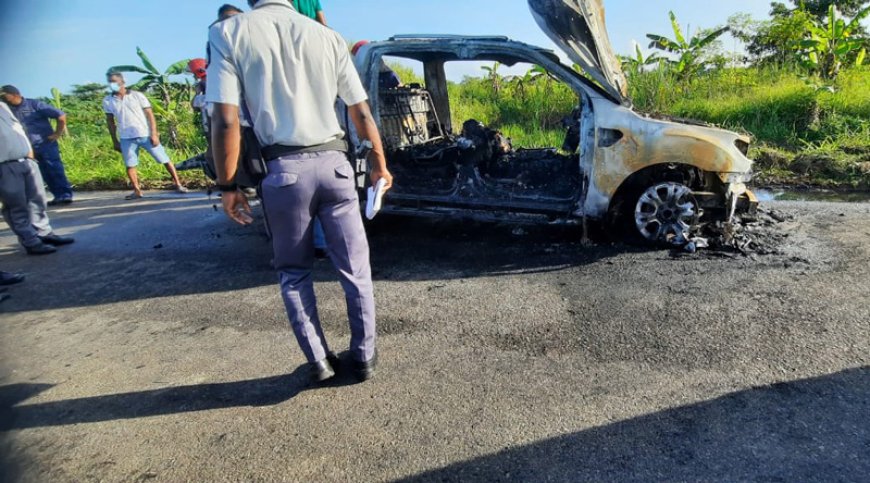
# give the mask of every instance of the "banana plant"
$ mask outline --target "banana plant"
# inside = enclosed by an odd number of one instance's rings
[[[804,66],[813,73],[817,74],[826,80],[832,80],[837,77],[845,61],[850,55],[855,54],[855,65],[862,65],[866,57],[866,39],[852,37],[854,33],[860,29],[861,21],[870,16],[870,7],[864,8],[849,22],[842,18],[833,4],[829,7],[829,12],[826,20],[809,20],[807,26],[807,38],[798,43]]]
[[[168,109],[172,100],[170,88],[171,80],[172,76],[180,75],[185,73],[189,59],[180,60],[169,66],[165,71],[161,72],[151,61],[141,48],[137,47],[137,54],[142,63],[142,66],[132,65],[122,65],[111,67],[110,72],[128,72],[144,74],[141,80],[128,88],[136,90],[145,91],[151,89],[156,90],[160,95],[161,102],[164,109]]]
[[[63,109],[62,94],[60,90],[56,87],[52,87],[51,90],[52,98],[52,102],[54,106],[58,109]]]
[[[641,49],[639,44],[635,44],[635,56],[621,56],[619,57],[624,70],[634,73],[639,73],[647,66],[656,64],[664,60],[663,58],[654,53],[651,54],[645,57]]]
[[[655,34],[646,34],[651,41],[649,47],[658,49],[669,53],[676,54],[677,60],[670,59],[666,61],[682,81],[689,79],[703,69],[706,65],[704,58],[704,49],[725,33],[729,31],[729,27],[723,27],[715,30],[705,35],[697,34],[687,40],[672,10],[669,14],[674,35],[674,39]]]
[[[487,72],[487,76],[491,82],[493,90],[497,97],[500,92],[503,78],[499,72],[502,63],[495,61],[492,66],[484,66],[480,68],[486,72]]]
[[[527,89],[543,76],[550,76],[546,69],[539,65],[535,65],[524,74],[522,75],[509,76],[504,79],[524,102],[526,99]]]

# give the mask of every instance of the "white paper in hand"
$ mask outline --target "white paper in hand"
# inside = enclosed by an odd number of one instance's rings
[[[381,178],[374,187],[369,187],[367,195],[366,217],[370,220],[373,220],[380,210],[382,206],[382,202],[384,193],[384,189],[386,185],[386,180]]]

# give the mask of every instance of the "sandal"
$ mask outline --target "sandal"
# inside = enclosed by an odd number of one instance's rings
[[[144,198],[144,195],[142,194],[138,194],[134,192],[134,193],[131,194],[126,196],[125,199],[126,200],[136,200]]]

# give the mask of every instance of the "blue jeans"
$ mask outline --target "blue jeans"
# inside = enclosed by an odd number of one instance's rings
[[[72,187],[67,178],[57,142],[46,142],[34,147],[35,156],[41,173],[43,178],[55,200],[65,200],[73,198],[73,192]]]

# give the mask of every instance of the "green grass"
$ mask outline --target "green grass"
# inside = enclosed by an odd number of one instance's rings
[[[697,119],[751,134],[755,141],[751,155],[756,161],[759,182],[813,185],[868,189],[870,181],[870,69],[864,67],[844,71],[833,85],[833,92],[792,71],[771,69],[726,69],[706,74],[687,84],[680,83],[665,72],[636,73],[631,79],[632,94],[639,110]]]
[[[697,119],[751,134],[755,140],[751,155],[757,160],[758,180],[771,183],[796,183],[859,188],[870,188],[870,67],[844,71],[834,86],[834,92],[819,89],[793,71],[749,68],[724,69],[706,73],[684,84],[665,70],[629,74],[630,93],[637,110]],[[561,120],[571,112],[577,101],[573,92],[559,83],[542,76],[531,82],[476,77],[449,83],[453,123],[457,132],[466,120],[473,119],[500,130],[513,141],[515,147],[560,147],[564,138]],[[98,97],[85,99],[65,95],[62,101],[70,119],[70,136],[62,140],[61,147],[71,181],[79,188],[116,188],[126,186],[125,171],[119,154],[113,151]],[[204,150],[205,143],[190,109],[182,102],[174,111],[179,120],[179,147],[167,149],[177,163]],[[169,185],[169,177],[165,170],[143,153],[139,174],[147,186],[160,187]],[[406,83],[423,81],[409,69],[394,66]],[[201,173],[183,173],[185,183],[197,185],[206,183]],[[164,120],[160,120],[163,144],[168,144],[167,127]]]
[[[62,137],[59,144],[70,182],[78,189],[113,189],[128,187],[126,172],[120,153],[114,151],[106,125],[105,116],[101,108],[101,97],[78,98],[71,96],[64,96],[60,107],[66,111],[69,119],[68,136]],[[178,149],[168,146],[167,125],[158,118],[162,141],[173,162],[180,162],[205,150],[205,140],[200,133],[191,111],[181,109],[186,121],[181,123],[178,128],[181,145]],[[139,173],[142,184],[147,188],[163,188],[171,186],[171,179],[166,169],[143,151],[140,156]],[[188,171],[180,174],[182,182],[193,187],[206,185],[206,180],[201,172]]]

